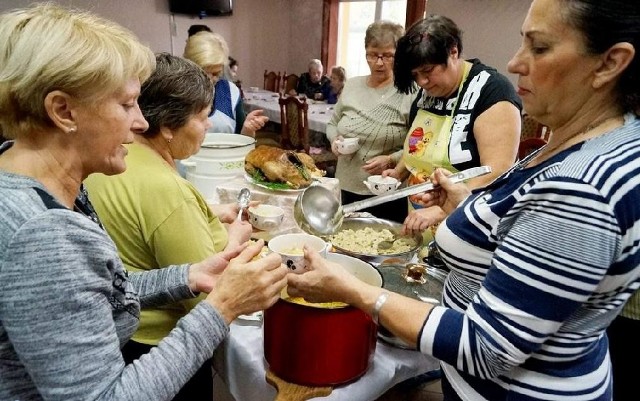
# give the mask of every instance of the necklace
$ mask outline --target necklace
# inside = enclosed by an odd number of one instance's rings
[[[527,158],[528,162],[538,159],[542,159],[544,155],[545,156],[554,155],[556,151],[568,143],[577,138],[590,132],[599,127],[603,125],[608,121],[620,118],[617,114],[616,116],[609,117],[598,120],[586,126],[584,129],[577,133],[568,137],[567,139],[561,142],[550,148],[546,145],[539,149],[532,158]]]

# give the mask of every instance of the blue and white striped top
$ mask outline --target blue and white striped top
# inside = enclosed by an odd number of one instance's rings
[[[445,285],[443,305],[433,309],[420,334],[419,349],[442,360],[443,371],[463,400],[611,400],[610,365],[605,330],[629,297],[640,285],[640,119],[628,114],[623,126],[607,134],[573,146],[540,165],[528,168],[515,168],[487,187],[473,193],[438,229],[436,239],[443,258],[451,270]]]

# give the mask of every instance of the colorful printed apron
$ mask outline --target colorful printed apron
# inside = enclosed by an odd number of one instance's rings
[[[426,110],[419,109],[413,121],[404,145],[403,160],[407,169],[411,174],[408,180],[408,185],[415,185],[427,181],[436,168],[441,167],[453,172],[459,171],[451,165],[449,154],[449,146],[451,138],[451,130],[455,110],[462,91],[463,86],[468,76],[471,65],[465,62],[463,77],[460,84],[456,98],[448,99],[447,102],[453,102],[450,113],[444,116],[435,114]],[[425,241],[431,241],[437,225],[425,231],[423,235]],[[424,207],[409,201],[409,212]],[[445,110],[450,108],[445,106]]]

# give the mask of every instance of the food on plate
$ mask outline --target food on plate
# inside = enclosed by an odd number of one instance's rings
[[[245,170],[251,178],[258,182],[262,182],[276,184],[272,189],[297,189],[309,186],[314,178],[318,178],[324,176],[325,172],[317,168],[312,158],[305,153],[292,151],[270,146],[262,145],[250,151],[245,158]]]
[[[369,255],[381,255],[396,254],[410,251],[416,247],[417,243],[415,239],[411,237],[395,237],[393,233],[387,229],[382,229],[378,230],[368,227],[356,230],[350,229],[346,229],[342,230],[330,237],[330,242],[335,246],[351,252]],[[392,246],[387,249],[378,249],[378,243],[382,241],[393,241]]]

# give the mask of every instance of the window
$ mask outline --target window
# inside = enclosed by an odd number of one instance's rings
[[[336,59],[336,64],[342,66],[346,69],[347,77],[366,75],[370,73],[365,57],[364,40],[366,28],[374,21],[389,20],[405,26],[407,7],[407,0],[340,0],[338,19],[338,41]]]

